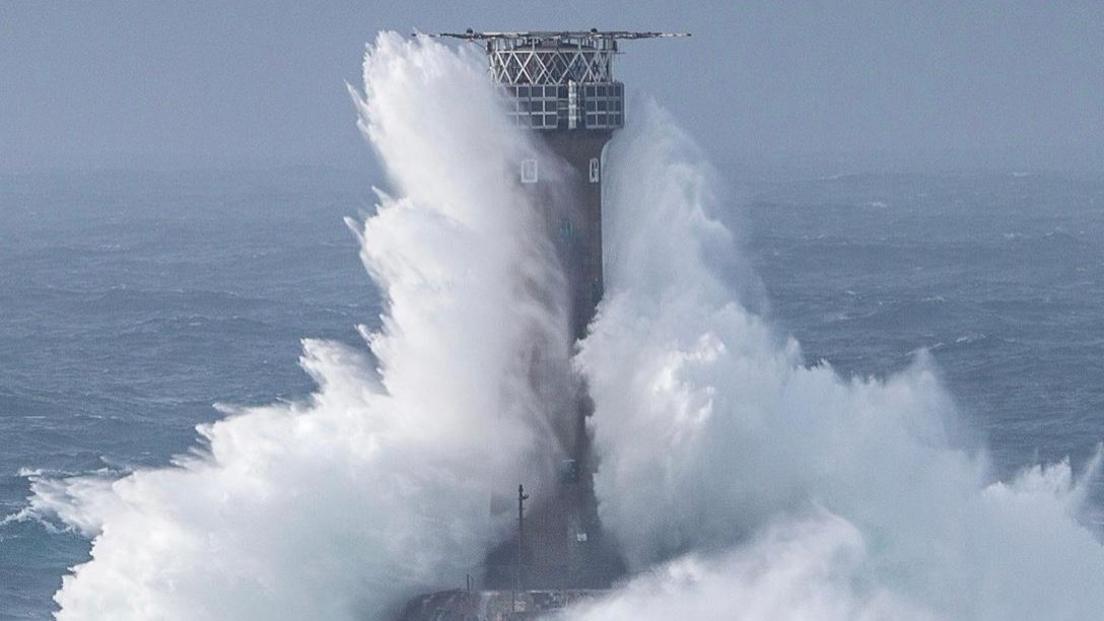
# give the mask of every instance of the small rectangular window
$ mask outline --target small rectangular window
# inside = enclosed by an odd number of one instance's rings
[[[532,158],[522,160],[521,165],[521,183],[532,184],[538,182],[538,167],[537,160]]]
[[[598,158],[591,158],[589,164],[589,181],[592,183],[598,183],[600,180],[600,163]]]

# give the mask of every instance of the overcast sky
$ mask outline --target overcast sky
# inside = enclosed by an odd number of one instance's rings
[[[1104,2],[708,2],[418,1],[303,2],[299,1],[63,2],[0,0],[0,171],[47,169],[237,167],[300,164],[360,167],[371,157],[357,133],[344,81],[357,83],[363,46],[379,30],[545,29],[580,28],[689,30],[691,40],[626,42],[616,70],[631,90],[651,94],[672,111],[721,163],[838,158],[872,166],[891,161],[908,167],[943,162],[967,166],[1065,166],[1104,169]]]

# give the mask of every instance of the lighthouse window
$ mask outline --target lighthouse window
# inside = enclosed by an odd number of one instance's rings
[[[538,180],[538,168],[536,159],[523,159],[521,165],[521,182],[529,184],[536,183]]]
[[[598,158],[591,158],[589,164],[589,181],[592,183],[598,183],[600,179],[600,164]]]

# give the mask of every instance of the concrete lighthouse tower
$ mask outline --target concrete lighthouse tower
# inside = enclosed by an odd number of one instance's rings
[[[583,338],[603,293],[602,204],[603,148],[625,121],[624,85],[613,77],[613,64],[622,40],[677,37],[685,34],[650,32],[578,31],[474,32],[438,34],[485,45],[491,76],[503,91],[509,119],[517,126],[536,132],[549,149],[517,163],[518,181],[529,190],[543,214],[566,278],[569,327],[572,341]],[[605,588],[623,571],[618,553],[600,532],[592,482],[594,469],[585,422],[593,407],[585,393],[562,394],[564,417],[552,424],[560,465],[554,489],[525,516],[519,505],[518,537],[489,556],[484,574],[484,585],[492,588],[535,589]]]
[[[503,92],[507,117],[517,126],[536,133],[545,146],[517,162],[516,177],[541,212],[565,276],[568,323],[572,343],[584,337],[603,294],[602,191],[604,147],[625,122],[624,85],[613,77],[613,61],[623,40],[689,36],[681,33],[598,31],[466,32],[433,35],[460,39],[485,46],[491,75]],[[492,511],[517,511],[515,536],[490,552],[465,590],[442,591],[411,600],[399,617],[404,621],[451,618],[464,619],[530,619],[607,588],[625,571],[617,548],[601,533],[593,484],[594,465],[585,424],[594,407],[578,383],[542,375],[571,374],[565,369],[545,371],[536,363],[535,383],[574,387],[551,396],[548,449],[540,460],[558,464],[548,481],[539,481],[533,500],[529,500],[530,482],[519,481],[503,486],[502,495],[491,501]]]

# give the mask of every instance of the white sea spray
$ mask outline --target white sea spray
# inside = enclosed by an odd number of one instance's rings
[[[206,446],[171,467],[139,471],[117,480],[79,478],[38,482],[34,510],[52,514],[92,537],[92,560],[73,569],[56,596],[59,619],[136,620],[352,619],[383,618],[417,592],[458,585],[505,530],[487,511],[492,488],[532,467],[533,440],[545,433],[547,400],[534,392],[526,362],[536,344],[543,344],[546,358],[558,351],[567,368],[566,321],[552,291],[561,278],[525,195],[506,179],[522,152],[535,148],[502,116],[480,58],[457,53],[431,41],[383,33],[365,55],[363,96],[353,92],[361,127],[389,171],[391,193],[379,192],[379,210],[364,223],[349,221],[361,244],[363,261],[388,302],[379,332],[364,331],[372,353],[331,342],[306,340],[301,363],[319,389],[306,402],[229,410],[227,418],[200,428]]]
[[[748,274],[725,267],[746,262],[716,213],[719,209],[708,166],[694,145],[656,104],[645,104],[610,148],[607,177],[608,293],[577,359],[597,406],[592,422],[600,464],[596,482],[602,523],[617,537],[632,567],[643,574],[602,602],[574,613],[584,619],[667,619],[678,614],[698,619],[1090,619],[1104,607],[1104,547],[1077,519],[1099,459],[1076,479],[1068,462],[1028,468],[1012,482],[993,482],[984,454],[965,439],[959,415],[930,356],[921,351],[909,369],[885,379],[839,377],[827,363],[806,365],[795,341],[778,336],[767,318],[747,309]]]

